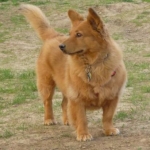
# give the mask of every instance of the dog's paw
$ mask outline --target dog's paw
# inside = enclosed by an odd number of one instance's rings
[[[63,119],[62,118],[63,124],[68,126],[69,124],[68,118],[66,117],[65,117]]]
[[[52,119],[48,119],[44,121],[44,125],[53,125],[58,124]]]
[[[103,133],[108,136],[115,135],[121,134],[120,133],[119,129],[115,128],[110,128],[112,129],[103,130]]]
[[[64,121],[63,120],[64,125],[69,126],[69,124],[68,120]]]
[[[93,138],[91,134],[87,133],[88,134],[78,134],[77,137],[77,141],[86,141],[94,139]]]

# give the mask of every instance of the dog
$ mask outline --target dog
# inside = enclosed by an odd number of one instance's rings
[[[68,36],[59,33],[50,27],[48,19],[46,17],[40,9],[33,5],[25,4],[20,7],[21,13],[25,16],[43,42],[43,46],[38,58],[36,71],[37,77],[37,84],[38,90],[43,100],[45,109],[44,124],[46,125],[55,124],[52,106],[52,99],[56,85],[59,88],[63,95],[62,105],[63,115],[63,123],[67,125],[70,124],[75,128],[78,141],[83,141],[92,140],[93,136],[89,133],[86,116],[86,110],[102,109],[103,113],[102,119],[103,127],[103,131],[105,135],[116,135],[120,133],[119,129],[114,127],[112,121],[117,105],[127,81],[127,74],[123,59],[122,51],[112,38],[111,38],[103,21],[93,9],[89,7],[87,18],[83,18],[80,14],[73,10],[68,10],[68,15],[71,21],[71,28]]]

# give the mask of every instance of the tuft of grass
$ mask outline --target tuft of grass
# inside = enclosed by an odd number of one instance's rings
[[[55,30],[64,34],[67,34],[69,32],[68,28],[62,28],[64,29],[60,28],[55,28]]]
[[[60,109],[61,103],[60,99],[59,102],[57,99],[53,105],[54,109]]]
[[[0,0],[0,2],[7,2],[9,0]]]
[[[27,3],[31,1],[29,0],[18,0],[20,1],[16,0],[12,0],[13,5],[18,5],[23,2]]]
[[[24,79],[22,80],[29,79],[35,78],[35,71],[31,70],[27,70],[19,74],[18,75],[19,79]]]
[[[149,19],[150,21],[150,15],[149,17],[150,11],[144,11],[138,15],[132,22],[136,24],[137,26],[141,26],[145,23],[150,23]]]
[[[28,71],[25,71],[17,75],[18,79],[20,79],[20,83],[17,88],[17,92],[18,91],[20,92],[16,93],[16,95],[14,99],[13,98],[13,103],[11,104],[21,104],[27,102],[28,99],[35,99],[37,96],[38,95],[34,93],[38,90],[37,89],[35,79],[35,72],[31,70],[26,70]]]
[[[7,3],[1,3],[0,7],[0,11],[1,10],[9,9],[7,8],[11,5]]]
[[[143,0],[143,2],[150,2],[150,0]]]
[[[8,69],[0,69],[0,93],[7,94],[11,94],[13,95],[11,99],[13,105],[14,104],[21,104],[27,102],[27,100],[31,99],[35,99],[37,96],[37,89],[35,79],[35,72],[32,70],[27,70],[20,73],[14,73],[12,70]],[[0,106],[3,107],[3,106],[4,105]]]
[[[27,92],[32,91],[33,92],[37,91],[37,90],[36,86],[35,81],[27,80],[29,81],[24,82],[21,87],[21,91],[23,92]]]
[[[122,37],[121,33],[115,33],[111,36],[116,40],[123,39],[123,35]]]
[[[115,119],[118,119],[122,121],[127,118],[129,117],[128,113],[124,111],[120,111],[116,114]]]
[[[150,57],[150,54],[145,54],[144,57]]]
[[[25,123],[21,123],[23,124],[19,124],[21,125],[17,127],[17,130],[21,130],[24,131],[28,129],[28,127]]]
[[[0,109],[1,111],[4,107],[5,109],[5,105],[2,103],[0,103]],[[1,99],[0,98],[0,100],[1,100]]]
[[[14,77],[14,76],[13,72],[9,69],[0,69],[0,81],[1,81],[9,79],[13,79]]]
[[[14,97],[16,98],[14,98],[12,103],[13,105],[25,103],[26,101],[26,95],[20,94],[19,94]]]
[[[21,16],[23,15],[12,15],[14,16],[10,16],[12,17],[10,18],[12,23],[16,26],[21,25],[19,24],[24,24],[26,22],[24,17]]]
[[[7,31],[0,31],[0,43],[2,43],[6,41],[6,40],[10,38],[9,32]]]
[[[3,134],[0,135],[0,138],[9,138],[13,136],[15,134],[8,130],[5,130]]]
[[[138,91],[135,92],[134,90],[133,92],[129,99],[128,99],[132,104],[136,105],[140,105],[140,103],[144,100],[144,96],[137,92]]]
[[[70,138],[71,137],[70,133],[64,133],[60,135],[62,136],[60,137],[65,137]]]
[[[36,1],[32,2],[32,4],[37,5],[44,5],[48,3],[50,3],[50,1],[48,0],[44,0],[40,1]]]
[[[15,87],[11,87],[13,86],[9,87],[6,85],[2,85],[4,86],[0,86],[0,93],[1,93],[5,94],[3,93],[9,94],[13,94],[15,91]]]
[[[150,86],[148,85],[144,85],[140,87],[142,88],[141,89],[142,93],[150,93]]]

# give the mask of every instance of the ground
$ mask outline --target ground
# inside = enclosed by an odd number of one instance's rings
[[[42,101],[38,95],[36,88],[29,88],[29,95],[25,95],[26,99],[22,102],[16,102],[15,96],[21,97],[27,91],[26,87],[27,81],[26,77],[21,78],[23,74],[28,74],[35,86],[35,74],[31,74],[28,72],[34,72],[36,60],[42,43],[37,37],[32,29],[19,13],[18,8],[18,4],[14,5],[11,3],[8,2],[4,3],[0,3],[0,32],[1,36],[0,43],[0,107],[0,150],[61,150],[75,150],[79,149],[94,150],[150,150],[150,99],[150,84],[149,80],[150,66],[150,3],[143,2],[133,3],[118,3],[106,5],[102,5],[94,4],[75,7],[76,9],[86,17],[88,7],[92,7],[102,16],[105,23],[113,38],[115,39],[122,49],[124,54],[124,59],[128,72],[128,83],[123,96],[120,101],[114,120],[115,126],[119,128],[121,132],[119,136],[104,136],[102,131],[101,116],[101,110],[87,113],[90,133],[95,137],[92,141],[82,142],[76,142],[74,131],[72,127],[63,125],[61,118],[62,111],[60,106],[62,97],[60,92],[56,90],[54,98],[54,107],[55,117],[57,121],[57,125],[49,126],[44,126],[43,123],[44,110]],[[46,5],[43,4],[39,5],[50,21],[51,26],[55,27],[56,30],[61,32],[67,34],[70,26],[70,22],[68,18],[65,10],[58,10],[66,4],[63,4],[58,7],[53,4],[46,3]],[[10,70],[13,74],[10,78],[5,79],[3,75],[6,70]],[[23,91],[19,88],[23,86]]]

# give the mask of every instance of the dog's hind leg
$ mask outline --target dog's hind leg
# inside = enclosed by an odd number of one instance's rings
[[[103,131],[105,135],[116,135],[120,133],[119,129],[118,129],[113,126],[113,122],[112,121],[117,105],[118,101],[118,97],[117,97],[112,100],[107,100],[105,104],[102,106],[103,112],[103,120],[102,118],[103,126]]]
[[[55,87],[55,83],[48,73],[46,74],[44,73],[43,75],[42,72],[38,71],[37,78],[37,84],[38,90],[43,100],[45,113],[44,116],[44,123],[45,125],[49,125],[56,124],[55,120],[54,119],[52,104],[52,100],[54,92]]]
[[[67,108],[68,101],[66,97],[64,96],[63,95],[62,105],[61,103],[62,109],[62,113],[63,111],[62,117],[64,125],[69,125],[68,119]]]

